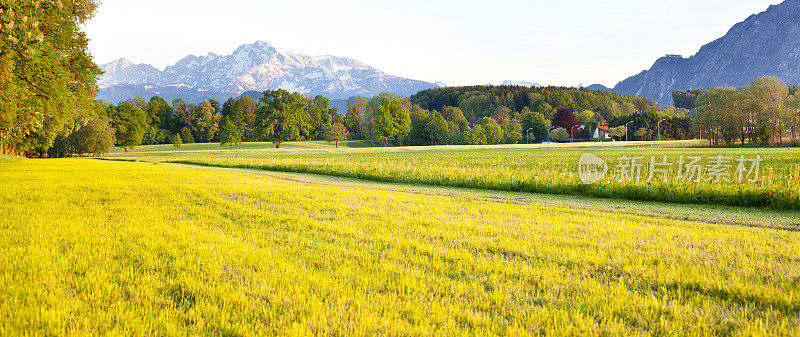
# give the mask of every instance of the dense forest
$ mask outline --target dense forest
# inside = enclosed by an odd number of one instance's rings
[[[499,86],[469,86],[467,87],[452,87],[432,89],[420,92],[411,97],[411,101],[426,110],[437,110],[447,106],[460,108],[464,112],[477,118],[488,117],[495,111],[501,108],[505,108],[519,112],[525,109],[542,113],[548,118],[552,118],[558,109],[565,108],[574,111],[593,111],[599,121],[603,121],[618,117],[648,112],[658,113],[674,116],[685,116],[686,111],[678,110],[673,108],[663,109],[654,102],[643,97],[631,97],[621,96],[609,91],[594,91],[584,88],[547,87]]]
[[[594,91],[584,88],[504,86],[471,86],[433,89],[420,92],[411,97],[411,102],[426,110],[439,110],[456,108],[464,113],[471,125],[483,118],[493,118],[502,125],[508,119],[513,127],[515,121],[521,124],[527,142],[529,136],[528,131],[531,127],[538,137],[531,136],[533,141],[552,140],[560,140],[566,137],[589,140],[597,127],[601,125],[616,127],[618,139],[623,133],[631,140],[651,140],[658,139],[658,130],[660,126],[662,139],[688,139],[692,137],[689,110],[672,107],[664,109],[646,98],[621,96],[609,91]],[[555,137],[540,133],[542,129],[541,123],[532,123],[531,120],[543,120],[546,127],[561,136]]]

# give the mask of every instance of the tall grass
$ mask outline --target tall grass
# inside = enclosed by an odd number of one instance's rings
[[[510,191],[592,196],[596,197],[692,204],[713,204],[752,207],[765,207],[782,210],[800,210],[800,150],[781,148],[751,149],[645,148],[619,148],[598,147],[594,148],[561,148],[449,150],[344,152],[309,153],[299,152],[237,155],[233,153],[206,154],[201,153],[191,156],[164,156],[157,159],[176,163],[308,173],[348,177],[377,181],[451,186]],[[732,181],[719,183],[702,179],[700,183],[675,180],[679,157],[699,156],[708,159],[718,154],[734,158],[741,156],[752,159],[760,155],[764,160],[757,182],[738,182],[735,176],[736,165],[730,169]],[[603,158],[613,170],[604,180],[592,185],[581,184],[578,173],[579,157],[587,151]],[[640,182],[630,181],[620,182],[613,173],[614,167],[623,156],[641,156],[645,161]],[[660,160],[665,154],[674,165],[670,172],[671,180],[666,183],[660,182],[658,174],[653,181],[647,183],[649,159],[654,156]],[[702,177],[707,177],[709,172],[707,164]]]
[[[300,184],[251,174],[131,163],[68,159],[11,163],[0,171],[0,335],[333,335],[595,335],[637,336],[758,335],[793,336],[800,334],[800,259],[800,232],[706,224],[626,215],[377,190]]]

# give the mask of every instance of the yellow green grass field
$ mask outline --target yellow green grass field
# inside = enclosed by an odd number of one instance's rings
[[[425,193],[413,188],[374,186],[279,173],[261,174],[252,171],[82,159],[0,160],[0,335],[225,335],[431,335],[748,336],[757,335],[798,336],[800,332],[800,233],[795,226],[753,226],[678,219],[669,205],[652,204],[670,215],[638,214],[634,205],[626,212],[605,212],[591,201],[541,202],[531,199],[509,202],[511,197],[489,198],[484,194],[431,187]],[[791,219],[793,213],[776,213],[776,219]]]
[[[375,181],[476,188],[492,190],[590,196],[617,199],[669,202],[684,204],[718,204],[800,211],[800,148],[698,148],[696,140],[671,142],[634,142],[516,145],[373,148],[333,148],[322,143],[307,142],[287,143],[287,149],[277,150],[264,143],[241,145],[227,151],[213,144],[195,145],[193,149],[165,151],[164,146],[148,147],[126,154],[115,154],[111,157],[210,166],[321,174]],[[588,152],[601,157],[608,164],[608,173],[604,179],[592,185],[583,184],[579,178],[578,167],[581,156]],[[637,158],[639,167],[635,179],[620,179],[618,165],[625,165],[630,163],[631,158]],[[681,179],[677,177],[691,165],[699,166],[698,174]],[[667,174],[657,173],[650,175],[650,168],[669,170]],[[724,170],[714,171],[718,157]],[[651,160],[656,163],[669,164],[660,166],[651,164]],[[714,172],[725,173],[716,177]],[[752,162],[759,158],[758,166]],[[700,160],[692,165],[693,158]]]

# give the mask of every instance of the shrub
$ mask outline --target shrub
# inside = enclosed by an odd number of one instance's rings
[[[76,153],[90,153],[96,155],[101,155],[108,152],[113,147],[115,140],[115,130],[110,126],[111,120],[107,118],[94,118],[69,137]]]
[[[550,139],[553,141],[562,141],[567,139],[570,138],[569,133],[563,128],[559,128],[554,130],[550,133]]]
[[[183,142],[181,137],[180,134],[175,134],[172,138],[172,142],[174,147],[179,149],[183,147],[182,146]]]

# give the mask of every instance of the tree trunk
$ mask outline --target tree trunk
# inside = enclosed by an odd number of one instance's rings
[[[744,121],[741,121],[740,123],[742,126],[742,129],[740,135],[741,141],[741,145],[744,146],[745,142],[746,133],[746,129],[743,125],[744,125]]]

